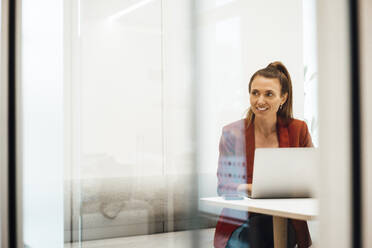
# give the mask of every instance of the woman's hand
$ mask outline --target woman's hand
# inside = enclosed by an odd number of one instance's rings
[[[251,193],[252,188],[252,184],[241,184],[237,187],[237,191],[240,192],[242,192],[247,194],[250,195]]]

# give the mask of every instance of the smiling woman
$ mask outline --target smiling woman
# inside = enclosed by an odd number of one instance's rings
[[[306,123],[293,118],[292,107],[292,85],[291,78],[285,66],[280,62],[273,62],[266,67],[255,72],[250,79],[249,85],[250,101],[251,105],[247,117],[224,127],[220,142],[218,174],[218,191],[221,195],[242,192],[249,195],[252,187],[253,164],[255,148],[280,147],[312,147],[312,141]],[[259,214],[244,213],[229,209],[224,209],[217,224],[214,243],[216,247],[273,247],[273,220],[271,216]],[[290,220],[288,224],[288,247],[293,247],[297,244],[301,248],[310,246],[312,242],[306,221]],[[226,173],[230,166],[230,160],[234,161],[237,157],[242,158],[247,165],[235,181],[236,170],[232,177]],[[226,167],[226,159],[228,162]]]

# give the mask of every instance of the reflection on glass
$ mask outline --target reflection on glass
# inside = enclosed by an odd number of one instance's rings
[[[77,51],[72,55],[79,58],[78,71],[73,72],[73,92],[80,92],[73,101],[73,109],[81,114],[73,117],[76,161],[74,167],[79,179],[80,195],[74,199],[73,205],[81,206],[74,209],[81,218],[81,241],[157,233],[163,231],[166,208],[166,186],[162,137],[163,86],[162,77],[162,18],[161,1],[90,1],[82,0],[80,4],[80,37],[76,41]]]
[[[198,200],[194,158],[193,123],[192,117],[193,105],[192,94],[190,36],[189,1],[136,0],[132,1],[102,1],[80,0],[79,19],[73,25],[80,23],[79,36],[73,36],[72,60],[77,64],[72,68],[71,99],[71,133],[72,145],[70,151],[72,155],[71,175],[74,186],[70,192],[72,212],[66,222],[66,242],[83,242],[84,247],[92,240],[102,241],[116,237],[123,247],[137,235],[164,234],[161,247],[177,247],[180,241],[164,233],[184,231],[177,233],[186,247],[193,247],[190,229],[204,228],[211,242],[215,223],[198,215],[197,204]],[[149,246],[144,241],[144,247]]]
[[[238,133],[246,129],[244,120],[225,129],[221,141],[218,180],[215,175],[218,156],[217,146],[221,127],[234,120],[240,119],[249,105],[249,97],[268,97],[261,86],[254,85],[254,95],[248,95],[249,76],[270,61],[282,60],[290,70],[293,81],[293,116],[309,119],[317,113],[307,115],[307,95],[303,96],[305,79],[312,83],[316,69],[307,69],[305,76],[302,56],[301,9],[300,1],[259,1],[219,0],[197,1],[201,6],[195,23],[190,21],[189,0],[176,1],[158,0],[132,0],[124,1],[80,0],[68,2],[72,5],[65,9],[67,18],[62,18],[60,9],[39,9],[44,13],[55,13],[53,21],[37,12],[38,18],[26,15],[24,27],[29,29],[24,36],[30,40],[33,34],[55,29],[48,47],[40,40],[32,40],[24,50],[25,115],[28,125],[25,133],[29,141],[42,141],[48,148],[40,150],[26,142],[25,183],[34,186],[26,190],[25,236],[31,245],[39,241],[34,233],[45,228],[52,229],[51,218],[44,222],[33,222],[50,211],[61,213],[64,199],[65,215],[59,214],[54,226],[56,238],[51,236],[59,245],[62,241],[62,231],[66,243],[93,240],[103,241],[109,238],[119,238],[123,246],[135,236],[171,232],[176,236],[162,236],[163,246],[176,247],[181,243],[186,247],[195,247],[189,231],[197,228],[202,248],[212,246],[216,222],[209,214],[220,214],[219,208],[198,205],[200,196],[216,195],[217,182],[219,194],[249,190],[252,161],[247,161],[246,136]],[[51,193],[56,199],[52,208],[46,204],[35,205],[34,195],[44,189],[52,190],[52,185],[61,188],[63,173],[65,182],[65,196]],[[192,24],[197,24],[197,65],[200,69],[197,85],[192,82]],[[270,111],[280,106],[281,101],[290,99],[288,94],[284,100],[273,85],[272,90],[278,98],[258,106],[254,111]],[[238,221],[246,220],[247,212],[231,212],[230,216]],[[52,89],[47,96],[34,97],[35,86],[41,89]],[[41,105],[44,112],[57,114],[42,122],[45,113],[36,112]],[[39,175],[45,173],[49,175],[44,184],[36,184]],[[257,223],[270,222],[266,217],[256,216]],[[244,221],[240,231],[247,232],[250,223]],[[196,128],[193,111],[196,97],[197,107]],[[44,51],[47,59],[39,62],[40,51]],[[27,12],[33,6],[25,4],[22,8]],[[39,129],[51,121],[55,125]],[[199,167],[195,171],[196,154]],[[48,76],[42,80],[34,75]],[[65,229],[60,231],[63,220]],[[62,69],[62,57],[66,66]],[[182,237],[181,241],[174,238],[165,237]],[[200,209],[206,214],[198,215]],[[52,56],[58,51],[58,58]],[[35,229],[35,223],[41,224]]]

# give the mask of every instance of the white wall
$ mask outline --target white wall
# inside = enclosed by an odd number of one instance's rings
[[[22,33],[22,60],[23,130],[24,137],[23,146],[24,161],[23,176],[24,242],[31,247],[45,248],[56,247],[63,247],[63,119],[63,70],[62,63],[63,59],[62,38],[62,0],[23,0],[22,5],[23,12]]]
[[[101,172],[100,176],[150,176],[163,175],[162,113],[163,102],[162,61],[162,47],[161,6],[159,0],[155,0],[137,9],[114,20],[109,19],[121,11],[129,8],[134,5],[128,2],[108,1],[81,1],[79,53],[80,59],[80,78],[75,80],[74,91],[79,87],[80,93],[72,108],[79,109],[81,114],[76,124],[82,133],[78,133],[81,144],[81,166],[88,165],[90,157],[97,155],[111,158],[122,166],[114,171],[109,169]]]

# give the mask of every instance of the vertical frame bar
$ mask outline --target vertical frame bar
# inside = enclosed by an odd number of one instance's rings
[[[64,175],[65,179],[64,184],[64,194],[68,196],[64,198],[64,210],[65,218],[69,219],[69,223],[64,223],[64,243],[72,243],[74,222],[73,213],[73,195],[72,191],[73,187],[73,170],[72,147],[72,117],[72,74],[73,66],[72,51],[73,43],[72,45],[73,29],[73,0],[64,0],[63,3],[63,42],[64,42],[63,46],[64,52],[63,56],[64,90],[64,106],[65,104],[64,113],[64,159]]]
[[[317,1],[318,56],[319,80],[319,107],[320,133],[319,137],[320,159],[319,173],[320,177],[320,244],[316,244],[317,247],[352,247],[352,179],[351,175],[352,169],[352,113],[351,87],[350,24],[349,0],[329,0],[327,1]]]
[[[191,53],[191,57],[190,60],[192,65],[191,69],[192,95],[192,124],[193,130],[192,135],[192,139],[194,142],[194,149],[193,158],[194,163],[193,172],[195,172],[195,178],[193,178],[193,182],[198,190],[199,191],[199,185],[200,176],[198,172],[198,168],[200,165],[200,141],[198,133],[200,132],[199,127],[198,115],[199,111],[198,109],[199,103],[200,98],[198,89],[200,78],[199,72],[200,70],[199,64],[197,60],[198,48],[198,32],[197,28],[198,18],[198,0],[192,0],[190,4],[190,23],[191,31],[190,35],[191,39],[190,49]],[[200,244],[201,237],[199,232],[192,232],[192,247],[199,248]],[[198,205],[198,212],[199,210],[199,203]],[[199,192],[198,192],[198,196],[199,198]]]
[[[17,144],[16,139],[17,139],[16,130],[16,112],[17,108],[16,93],[16,26],[16,1],[9,1],[9,24],[8,37],[9,41],[8,48],[8,177],[8,188],[9,192],[8,199],[9,213],[8,211],[9,231],[9,243],[10,247],[16,247],[17,243],[17,181],[17,161],[16,148]]]
[[[16,61],[15,66],[15,74],[16,96],[16,101],[17,105],[16,112],[16,125],[17,143],[16,150],[17,162],[16,166],[17,170],[16,181],[17,189],[17,203],[16,207],[17,227],[17,247],[21,248],[25,247],[24,241],[23,230],[23,167],[23,128],[24,122],[22,118],[23,115],[22,102],[23,97],[22,92],[22,79],[21,75],[22,63],[22,39],[21,41],[22,33],[22,0],[13,0],[16,2],[15,17],[15,57]]]
[[[353,204],[352,211],[352,247],[356,248],[360,248],[362,244],[361,243],[362,228],[361,223],[362,218],[361,213],[362,208],[361,203],[361,139],[360,106],[360,99],[359,54],[359,42],[358,9],[358,1],[353,0],[349,0],[350,22],[350,49],[351,71],[350,79],[351,89],[351,109],[352,150],[352,166],[351,170],[352,182],[352,200]]]
[[[372,92],[372,86],[371,82],[372,74],[372,32],[372,1],[368,0],[359,0],[358,12],[359,34],[359,46],[360,77],[361,111],[361,133],[362,131],[361,142],[362,151],[361,158],[361,178],[362,182],[361,189],[361,209],[362,217],[361,221],[362,229],[361,233],[362,237],[362,247],[372,247],[372,213],[370,210],[372,207],[372,170],[371,166],[372,162],[372,155],[370,151],[372,150],[372,132],[371,128],[372,124],[372,99],[370,95]]]
[[[1,45],[1,60],[0,64],[1,68],[0,74],[1,78],[0,85],[1,83],[0,94],[0,130],[1,134],[0,145],[0,195],[1,227],[0,228],[1,234],[0,238],[1,240],[1,247],[5,248],[9,248],[9,221],[7,216],[9,216],[8,199],[8,191],[9,193],[8,184],[8,128],[8,57],[9,17],[9,0],[2,0],[1,3]]]
[[[22,152],[21,115],[21,91],[20,78],[21,72],[20,68],[21,60],[21,45],[20,41],[21,33],[21,22],[22,18],[21,11],[21,0],[9,0],[8,5],[9,14],[8,17],[8,63],[8,114],[7,112],[8,118],[8,175],[8,205],[9,247],[23,247],[23,236],[22,215],[23,211],[22,204],[22,191],[23,187],[22,172]]]

